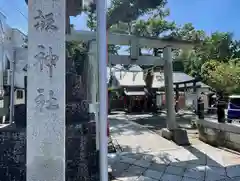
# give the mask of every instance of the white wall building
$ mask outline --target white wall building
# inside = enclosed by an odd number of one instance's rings
[[[0,117],[4,117],[9,113],[10,99],[10,88],[12,80],[11,77],[12,73],[12,68],[14,68],[14,105],[21,104],[25,104],[24,81],[24,76],[26,76],[26,71],[23,70],[27,63],[27,48],[24,48],[27,40],[27,36],[19,30],[11,27],[6,23],[6,18],[0,11],[0,103]],[[16,54],[13,52],[16,51]],[[11,62],[14,61],[14,63]],[[4,97],[3,95],[4,92]]]

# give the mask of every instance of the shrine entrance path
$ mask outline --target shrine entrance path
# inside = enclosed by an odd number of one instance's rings
[[[198,140],[197,136],[190,135],[191,146],[184,147],[176,145],[176,144],[161,137],[160,135],[144,126],[139,124],[134,120],[145,119],[152,119],[152,116],[147,114],[137,115],[127,115],[123,113],[117,113],[109,116],[111,137],[116,147],[119,148],[117,154],[113,154],[109,156],[109,163],[112,168],[112,180],[127,181],[206,181],[240,181],[240,153],[228,150],[213,147]],[[156,117],[159,121],[163,121],[157,117]]]

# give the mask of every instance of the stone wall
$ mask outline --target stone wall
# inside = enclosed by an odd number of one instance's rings
[[[95,124],[89,123],[84,123],[82,124],[76,124],[68,125],[66,129],[66,181],[86,180],[97,181],[99,180],[99,168],[98,159],[99,155],[96,151],[95,128]],[[3,128],[0,132],[0,175],[1,181],[26,181],[26,129],[5,129]]]
[[[204,120],[198,120],[197,123],[197,125],[199,133],[199,139],[205,142],[214,146],[220,146],[228,148],[236,151],[240,151],[240,126],[238,125],[231,124],[227,123],[224,123],[212,122]]]
[[[26,180],[26,135],[25,130],[21,129],[20,130],[16,130],[12,129],[14,130],[1,130],[0,135],[0,176],[1,180],[8,181],[17,181]]]

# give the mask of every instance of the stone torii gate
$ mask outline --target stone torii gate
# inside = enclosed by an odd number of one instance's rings
[[[94,83],[90,85],[93,112],[98,116],[99,111],[99,128],[97,131],[99,134],[101,181],[107,181],[107,140],[106,135],[107,107],[107,87],[106,46],[106,15],[104,10],[106,5],[106,0],[97,1],[97,9],[98,29],[97,33],[81,31],[82,32],[74,31],[66,35],[69,30],[67,26],[69,23],[69,9],[77,6],[74,0],[32,0],[28,2],[29,15],[28,48],[28,66],[27,109],[27,181],[48,180],[65,181],[66,176],[65,173],[65,144],[66,140],[65,123],[65,77],[66,73],[65,66],[65,41],[92,41],[91,46],[89,61],[93,68],[95,75],[92,81],[97,81],[99,75],[95,73],[100,71],[99,83],[99,87],[94,87]],[[131,56],[119,56],[109,55],[110,62],[114,64],[122,64],[159,65],[164,64],[167,106],[167,122],[168,128],[171,132],[176,130],[175,112],[174,108],[172,66],[172,49],[181,48],[188,48],[192,46],[188,43],[158,39],[138,37],[127,35],[108,34],[108,44],[123,45],[131,45]],[[140,47],[159,48],[164,48],[163,58],[159,57],[155,57],[139,56],[138,51]],[[99,61],[99,67],[93,65],[98,65],[96,61]],[[96,99],[98,93],[100,100]],[[100,110],[96,109],[96,104]],[[100,105],[98,106],[98,100]]]
[[[174,106],[175,102],[174,98],[173,75],[173,68],[172,61],[173,63],[172,49],[189,49],[193,46],[191,42],[185,41],[179,41],[171,39],[149,38],[123,34],[108,33],[108,44],[117,45],[130,45],[130,55],[117,55],[109,54],[108,59],[111,64],[120,64],[127,65],[131,64],[144,65],[150,65],[155,66],[162,65],[164,66],[165,88],[166,95],[167,115],[167,129],[163,129],[162,132],[163,136],[168,139],[171,139],[180,145],[184,145],[189,143],[187,138],[187,134],[185,130],[177,128],[175,116],[175,108]],[[94,72],[89,72],[89,74],[95,75],[98,69],[96,53],[96,44],[94,41],[97,37],[96,33],[87,31],[80,31],[72,30],[71,34],[67,35],[67,41],[80,41],[91,42],[89,53],[89,63],[93,68],[90,69]],[[163,57],[151,56],[139,56],[139,48],[143,48],[163,48]],[[94,82],[90,86],[89,90],[92,90],[91,94],[94,95],[98,94],[97,90],[98,90],[97,84],[93,80],[89,82]],[[97,100],[92,100],[93,102],[97,102]]]

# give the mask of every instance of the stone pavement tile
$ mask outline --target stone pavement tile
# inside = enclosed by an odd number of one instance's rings
[[[161,165],[169,165],[171,162],[167,159],[160,157],[155,156],[154,158],[153,156],[152,163],[155,163]]]
[[[142,175],[145,170],[144,168],[135,166],[131,166],[128,170],[126,170],[119,175],[115,177],[117,178],[115,179],[122,181],[137,181],[140,176],[142,176]]]
[[[163,175],[160,180],[163,181],[181,181],[182,179],[182,177],[180,176],[169,174],[165,174],[167,173],[163,174]]]
[[[207,163],[207,159],[205,158],[191,158],[193,159],[189,159],[189,162],[188,160],[187,164],[191,164],[202,165],[206,165]]]
[[[114,153],[115,154],[108,154],[108,163],[111,165],[115,164],[114,163],[119,161],[120,159],[119,155]]]
[[[144,176],[140,176],[137,180],[138,181],[159,181],[152,178]]]
[[[202,144],[202,141],[199,140],[199,138],[192,137],[191,136],[189,140],[192,146],[193,145]]]
[[[195,168],[189,168],[191,169],[186,169],[184,173],[184,177],[187,177],[196,179],[200,180],[204,180],[205,175],[205,171],[201,171]]]
[[[152,178],[158,180],[160,179],[163,174],[163,172],[159,171],[161,172],[149,169],[145,171],[143,175],[147,177]]]
[[[125,171],[121,173],[121,175],[115,177],[116,179],[121,181],[136,180],[140,175],[141,177],[141,174],[137,174],[130,172],[127,171],[129,170],[125,170]]]
[[[226,169],[223,167],[218,167],[210,166],[206,166],[206,175],[210,175],[208,174],[213,175],[211,174],[215,175],[213,174],[217,175],[221,175],[226,176]]]
[[[170,156],[167,157],[171,158],[175,158],[170,162],[176,162],[176,160],[180,162],[185,162],[189,160],[189,155],[191,154],[187,149],[183,148],[179,149],[173,150],[164,151]]]
[[[166,169],[168,165],[162,164],[152,163],[149,167],[149,169],[154,170],[161,172],[164,172]]]
[[[162,149],[172,149],[177,148],[176,145],[171,142],[167,140],[163,140],[165,139],[161,137],[161,136],[151,132],[145,132],[145,133],[138,136],[138,144],[139,142],[141,146],[144,151],[158,152]]]
[[[133,165],[129,167],[126,171],[130,173],[131,175],[138,176],[142,175],[143,173],[146,169],[146,168],[141,167]]]
[[[182,167],[186,167],[187,163],[188,162],[174,161],[176,162],[171,162],[170,165],[173,166]]]
[[[226,181],[224,180],[228,179],[228,177],[223,175],[218,174],[210,172],[211,173],[206,174],[205,179],[205,181]]]
[[[154,157],[154,155],[150,154],[143,154],[141,159],[143,160],[152,162]]]
[[[217,152],[215,156],[207,157],[207,165],[212,166],[220,167],[218,166],[224,166],[224,163],[223,158],[220,154],[219,156],[219,152],[218,154]]]
[[[240,155],[232,154],[228,153],[230,154],[225,154],[227,153],[223,154],[223,159],[225,168],[226,167],[230,166],[239,165],[240,163]]]
[[[138,160],[133,163],[134,165],[142,167],[147,168],[151,165],[151,161],[149,161],[141,159],[142,160]]]
[[[112,165],[112,174],[114,177],[119,176],[122,172],[130,167],[130,164],[120,162],[116,162],[116,163]]]
[[[223,157],[222,150],[219,151],[219,149],[215,148],[215,150],[211,150],[207,152],[206,151],[207,159],[207,165],[214,166],[224,166],[224,162]]]
[[[186,169],[193,169],[199,171],[205,172],[207,166],[206,165],[196,164],[195,164],[190,163],[186,165]]]
[[[117,181],[137,181],[139,177],[137,176],[132,176],[130,177],[123,177],[117,178]]]
[[[170,153],[164,152],[157,152],[159,153],[154,153],[154,158],[153,156],[152,160],[154,163],[163,164],[170,164],[171,162],[178,161],[173,157],[175,156],[168,154]]]
[[[220,151],[221,153],[222,150],[218,148],[212,146],[208,144],[202,142],[202,144],[191,145],[192,147],[198,150],[203,153],[208,154],[208,153],[212,153]]]
[[[232,177],[230,178],[235,177],[239,176],[240,178],[240,165],[235,165],[237,166],[230,166],[226,168],[227,176]]]
[[[140,160],[143,156],[143,154],[139,153],[124,152],[123,152],[118,155],[123,156],[138,160]]]
[[[182,177],[184,178],[180,181],[199,181],[199,180],[187,177]]]
[[[125,163],[126,163],[132,164],[138,160],[131,158],[130,158],[126,156],[121,156],[119,161]]]
[[[227,181],[240,181],[240,177],[235,177],[230,180],[231,179],[228,180],[224,180]]]
[[[207,160],[207,155],[203,152],[202,152],[199,150],[193,147],[189,147],[185,149],[188,149],[190,153],[188,159],[188,163],[199,164],[206,164]]]
[[[205,155],[197,150],[193,148],[189,147],[184,147],[186,148],[180,149],[181,151],[176,150],[167,152],[169,153],[175,158],[171,161],[170,165],[176,166],[187,167],[185,166],[189,163],[200,164],[205,164],[206,162],[206,155]]]
[[[183,176],[183,175],[185,168],[181,167],[173,166],[170,165],[169,167],[168,165],[165,171],[165,173],[176,175]]]

